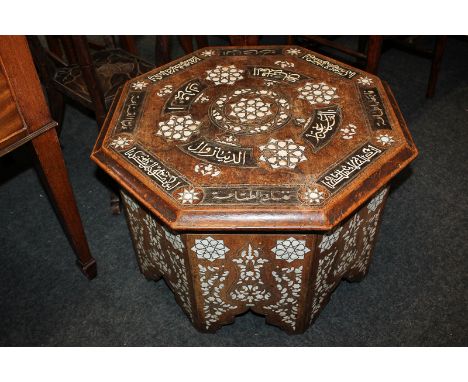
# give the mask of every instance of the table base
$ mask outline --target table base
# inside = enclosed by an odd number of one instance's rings
[[[236,316],[249,310],[265,316],[267,323],[278,326],[290,334],[302,333],[311,325],[328,301],[332,292],[342,279],[358,281],[367,274],[388,190],[388,187],[381,190],[366,204],[344,222],[330,232],[278,232],[266,233],[246,232],[234,233],[202,232],[177,234],[169,229],[126,193],[122,195],[129,227],[141,272],[146,278],[157,280],[163,277],[173,292],[177,301],[197,329],[206,332],[214,332],[222,326],[233,322]]]

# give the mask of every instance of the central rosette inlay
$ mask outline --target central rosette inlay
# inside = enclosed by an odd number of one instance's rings
[[[272,115],[271,107],[271,103],[266,102],[260,98],[258,97],[253,99],[241,98],[237,103],[230,104],[231,108],[231,112],[229,116],[237,117],[240,122],[251,122],[256,121],[265,117],[265,116]]]
[[[289,111],[290,107],[286,98],[279,94],[269,90],[256,90],[248,88],[246,89],[239,89],[228,95],[223,95],[214,102],[210,108],[210,117],[213,123],[220,128],[235,134],[254,134],[267,132],[282,127],[289,119]]]

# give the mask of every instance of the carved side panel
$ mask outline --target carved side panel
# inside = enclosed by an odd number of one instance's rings
[[[186,251],[183,236],[172,233],[162,225],[153,216],[149,214],[127,194],[122,191],[122,199],[124,203],[128,223],[139,265],[141,272],[148,278],[158,280],[161,276],[165,279],[174,293],[178,302],[193,322],[193,305],[190,292],[191,286],[189,283],[190,278],[189,268],[186,256]]]
[[[315,319],[342,278],[356,280],[364,277],[368,269],[388,188],[380,191],[363,207],[340,226],[323,235],[313,234],[280,233],[270,234],[202,233],[179,235],[169,231],[126,194],[122,194],[131,233],[141,271],[148,278],[156,279],[164,277],[175,294],[177,300],[196,326],[203,331],[214,331],[233,321],[236,316],[250,310],[265,316],[267,322],[280,327],[289,333],[302,333]]]
[[[318,243],[317,254],[315,261],[316,276],[312,288],[312,296],[311,310],[309,322],[312,323],[317,317],[319,312],[330,298],[331,293],[344,277],[350,281],[361,279],[366,275],[375,243],[377,230],[384,204],[388,191],[388,187],[379,191],[368,203],[341,225],[330,232],[321,236]]]
[[[188,236],[187,242],[190,249],[191,263],[197,264],[198,276],[194,280],[194,292],[199,298],[202,314],[200,329],[207,331],[214,331],[222,325],[232,322],[236,316],[250,309],[255,312],[266,316],[267,322],[278,326],[291,333],[305,330],[303,323],[305,288],[313,255],[311,249],[314,245],[314,235],[254,234],[194,234]]]

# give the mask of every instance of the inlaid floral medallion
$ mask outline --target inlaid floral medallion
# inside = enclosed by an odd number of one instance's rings
[[[228,84],[230,85],[235,83],[235,82],[244,78],[242,74],[244,71],[236,68],[234,65],[225,66],[218,65],[216,68],[206,71],[207,75],[206,79],[213,82],[216,85]]]
[[[266,90],[256,90],[248,88],[238,89],[229,94],[224,95],[217,99],[212,105],[210,109],[210,119],[216,126],[233,134],[253,134],[264,133],[281,127],[287,123],[289,119],[289,111],[290,107],[287,99],[274,91]]]
[[[293,169],[301,162],[307,160],[304,154],[305,147],[297,144],[292,139],[282,140],[278,140],[271,138],[268,143],[259,147],[261,151],[260,161],[266,162],[269,165],[274,169],[285,168]]]
[[[188,140],[192,135],[198,131],[200,124],[200,122],[193,119],[193,117],[189,115],[182,116],[172,116],[166,121],[159,122],[159,129],[156,134],[162,136],[168,140],[174,140],[184,142]]]

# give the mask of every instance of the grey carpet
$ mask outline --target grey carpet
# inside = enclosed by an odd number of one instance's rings
[[[380,76],[391,84],[421,154],[408,170],[398,176],[389,198],[373,262],[368,277],[360,283],[342,283],[314,325],[303,335],[290,336],[273,326],[265,325],[263,318],[249,313],[237,318],[233,325],[226,326],[215,334],[201,334],[194,329],[180,309],[164,282],[147,282],[138,271],[124,216],[112,216],[108,207],[109,197],[103,176],[88,158],[97,135],[96,124],[90,115],[72,106],[67,106],[61,139],[63,150],[91,249],[98,263],[98,277],[90,282],[83,277],[74,265],[74,256],[31,164],[27,147],[0,159],[0,345],[9,346],[357,346],[468,346],[467,278],[468,250],[468,199],[467,195],[468,159],[468,43],[450,38],[444,59],[435,98],[427,101],[424,96],[430,62],[396,50],[389,50],[382,58]],[[139,40],[140,50],[152,60],[152,38],[146,37]],[[265,38],[263,42],[274,42],[276,38]]]

